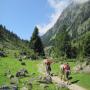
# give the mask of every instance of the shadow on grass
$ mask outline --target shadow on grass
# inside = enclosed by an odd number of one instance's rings
[[[73,77],[69,77],[69,80],[73,79],[71,78]]]
[[[41,81],[37,81],[40,83],[45,84],[52,84],[52,82]]]
[[[81,80],[74,80],[76,81],[72,81],[71,84],[74,84],[79,82]]]

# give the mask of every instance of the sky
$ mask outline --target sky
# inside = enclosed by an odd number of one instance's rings
[[[35,26],[37,26],[39,29],[40,35],[42,35],[46,33],[55,23],[62,12],[72,1],[79,3],[82,3],[87,1],[89,0],[0,0],[0,24],[5,25],[7,29],[17,34],[20,38],[25,39],[31,40],[30,39],[30,38],[33,32]]]

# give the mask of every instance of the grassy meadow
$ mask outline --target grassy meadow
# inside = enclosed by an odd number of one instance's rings
[[[42,60],[32,60],[34,61],[28,60],[23,60],[23,63],[24,61],[26,65],[21,65],[21,62],[17,59],[14,58],[12,54],[11,57],[0,58],[0,86],[5,85],[10,85],[10,80],[6,75],[5,77],[5,73],[9,71],[10,69],[10,73],[15,76],[16,75],[16,71],[17,73],[20,69],[25,68],[28,72],[29,76],[24,78],[19,78],[19,85],[18,83],[19,88],[24,87],[24,86],[28,87],[27,84],[27,82],[33,79],[37,79],[40,75],[41,77],[41,74],[38,69],[38,66],[40,62],[41,64]],[[90,74],[79,73],[75,73],[73,70],[73,67],[78,64],[75,62],[67,62],[70,64],[71,68],[71,78],[72,76],[71,82],[79,85],[87,89],[88,90],[90,90]],[[60,69],[59,65],[60,67],[60,62],[56,62],[58,63],[53,63],[51,67],[52,67],[52,73],[56,74],[56,75],[60,76]],[[42,89],[42,85],[40,86],[35,80],[31,81],[33,82],[33,90],[44,90]],[[56,90],[56,88],[55,84],[49,84],[49,86],[47,90]],[[62,88],[64,89],[59,89],[62,90],[68,90],[66,89]]]
[[[21,65],[21,62],[13,57],[12,56],[10,57],[0,58],[0,86],[5,85],[10,85],[10,81],[9,77],[5,76],[5,73],[9,71],[10,71],[11,75],[14,75],[15,76],[18,71],[23,68],[27,70],[28,72],[29,77],[28,75],[28,77],[20,78],[19,77],[19,81],[18,86],[20,90],[21,90],[22,87],[28,87],[27,83],[30,81],[33,83],[33,89],[31,90],[43,90],[43,84],[39,84],[39,83],[35,81],[39,76],[42,76],[40,72],[39,74],[38,68],[38,64],[42,62],[41,60],[32,60],[34,61],[26,60],[22,60],[24,61],[26,65]],[[49,84],[47,90],[57,90],[56,85],[52,83],[53,84]],[[69,90],[65,88],[61,88],[63,89],[59,89],[62,90]],[[54,70],[57,70],[57,68],[54,68]],[[57,65],[54,66],[57,67]]]

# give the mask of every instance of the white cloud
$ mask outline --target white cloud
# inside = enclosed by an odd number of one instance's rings
[[[54,11],[51,15],[49,19],[49,22],[41,25],[37,25],[40,31],[41,36],[42,35],[48,31],[55,23],[63,10],[68,4],[69,2],[69,0],[48,0],[49,5],[54,9]]]
[[[90,1],[90,0],[73,0],[74,2],[79,3],[84,3],[88,1]]]

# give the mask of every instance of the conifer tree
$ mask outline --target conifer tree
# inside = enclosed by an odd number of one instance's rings
[[[39,32],[37,27],[35,27],[35,28],[30,41],[30,48],[34,50],[34,52],[38,54],[40,56],[45,56],[43,45],[41,39],[39,35]]]

